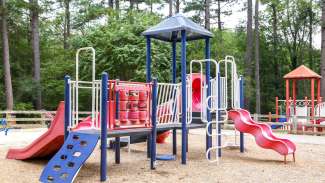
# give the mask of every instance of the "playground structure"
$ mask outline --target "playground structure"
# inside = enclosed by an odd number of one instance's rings
[[[32,144],[23,150],[9,150],[7,157],[15,159],[24,159],[40,156],[41,149],[48,147],[55,138],[48,135],[53,135],[56,128],[64,134],[64,143],[61,148],[53,157],[43,171],[40,178],[40,182],[72,182],[84,163],[91,154],[100,139],[100,181],[107,181],[107,137],[115,138],[115,163],[120,164],[120,138],[124,136],[134,136],[138,135],[147,136],[147,151],[151,169],[156,169],[157,152],[156,147],[157,132],[172,130],[173,155],[177,154],[176,131],[181,129],[181,163],[185,165],[187,161],[188,139],[188,130],[198,128],[206,128],[206,147],[205,151],[207,159],[212,162],[219,162],[222,148],[232,144],[240,148],[240,152],[244,152],[244,133],[251,133],[244,124],[249,118],[249,114],[240,114],[239,120],[234,120],[236,129],[240,131],[240,140],[238,145],[236,138],[234,143],[222,143],[221,125],[228,119],[228,108],[238,112],[243,106],[243,99],[244,93],[243,88],[244,82],[243,78],[238,76],[234,57],[229,56],[218,62],[210,58],[210,40],[213,34],[181,15],[176,15],[163,21],[159,24],[142,33],[146,38],[147,46],[146,69],[146,82],[129,82],[117,80],[109,80],[108,74],[103,71],[101,80],[96,80],[95,55],[95,50],[91,47],[82,48],[77,51],[76,58],[76,74],[73,81],[69,76],[65,76],[65,100],[60,105],[56,116],[50,130]],[[157,79],[151,77],[151,42],[152,38],[172,43],[172,83],[158,83]],[[186,41],[205,39],[205,60],[194,60],[190,62],[190,73],[185,72],[187,68],[186,53]],[[79,81],[79,55],[81,51],[92,51],[92,81]],[[87,117],[80,115],[80,90],[91,91],[91,115]],[[181,42],[181,80],[179,84],[176,78],[176,43]],[[266,131],[269,137],[276,139],[261,147],[270,148],[276,150],[274,143],[278,143],[279,139],[273,136],[272,132]],[[267,137],[261,138],[260,134],[266,133],[264,129],[254,133],[257,142],[263,141]],[[193,112],[200,112],[201,123],[193,123]],[[282,155],[294,153],[295,147],[285,152],[277,151]],[[64,108],[64,122],[57,119],[62,119],[62,108]],[[258,129],[262,126],[252,122]],[[212,138],[215,138],[215,144],[213,144]],[[16,158],[21,155],[25,156]]]
[[[321,76],[316,73],[305,66],[301,64],[301,66],[292,71],[284,76],[286,83],[286,100],[280,100],[276,96],[276,116],[283,114],[283,108],[285,108],[285,113],[286,119],[282,119],[276,118],[276,121],[287,122],[293,122],[295,117],[298,122],[298,129],[304,128],[303,131],[307,130],[303,124],[319,124],[323,121],[321,117],[325,116],[325,111],[324,104],[320,95],[320,84]],[[310,80],[310,97],[305,96],[304,99],[297,99],[297,82],[303,80]],[[315,126],[314,128],[309,128],[315,131],[318,129]],[[290,90],[290,81],[292,84],[292,90]],[[315,97],[315,84],[317,89],[316,88],[317,93]]]

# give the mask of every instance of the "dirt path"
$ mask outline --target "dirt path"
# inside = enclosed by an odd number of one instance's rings
[[[149,170],[149,162],[145,155],[146,144],[135,144],[131,146],[131,153],[128,153],[126,149],[122,150],[120,165],[114,165],[114,155],[112,151],[108,151],[108,175],[111,183],[158,182],[166,183],[169,182],[183,182],[187,183],[214,182],[228,183],[243,182],[270,182],[274,183],[293,182],[325,182],[325,178],[323,175],[325,168],[325,137],[307,136],[288,136],[297,143],[297,162],[293,163],[283,164],[283,157],[272,151],[259,148],[255,143],[252,137],[246,135],[246,152],[242,155],[238,149],[224,149],[222,159],[219,165],[208,163],[205,157],[205,138],[204,131],[200,130],[190,131],[189,140],[189,145],[188,164],[185,166],[180,164],[180,136],[178,136],[178,156],[176,161],[163,162],[159,161],[157,164],[157,170],[153,171]],[[14,182],[19,183],[24,182],[28,183],[37,182],[43,168],[46,164],[48,160],[19,161],[4,159],[9,146],[15,144],[23,147],[45,130],[37,130],[32,133],[32,131],[25,131],[13,132],[6,137],[0,133],[0,175],[2,183],[10,183]],[[99,182],[99,164],[100,152],[98,146],[81,171],[74,182]],[[158,145],[158,153],[171,153],[171,139],[168,139],[168,143]],[[231,136],[227,140],[234,140]]]

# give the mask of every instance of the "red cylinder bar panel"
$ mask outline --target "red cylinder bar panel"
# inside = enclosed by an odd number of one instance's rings
[[[115,103],[115,105],[109,105],[114,108],[110,114],[110,124],[109,126],[111,130],[116,130],[138,128],[146,128],[151,127],[150,115],[149,114],[150,110],[151,88],[151,84],[119,81],[119,84],[116,84],[116,81],[111,81],[114,85],[113,91],[111,94],[112,103]]]

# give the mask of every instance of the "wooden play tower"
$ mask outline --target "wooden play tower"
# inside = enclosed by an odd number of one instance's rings
[[[315,116],[315,105],[321,103],[322,99],[320,96],[320,86],[321,76],[313,71],[307,67],[302,65],[287,74],[283,77],[286,83],[286,96],[285,100],[280,100],[276,96],[276,115],[279,116],[279,102],[284,102],[287,122],[292,116],[306,117],[303,119],[298,121],[305,122],[309,121],[314,124],[315,122],[314,118]],[[298,89],[297,85],[297,81],[302,81],[306,80],[310,81],[310,94],[309,98],[306,94],[304,99],[297,99],[297,93]],[[317,93],[315,97],[315,89]]]

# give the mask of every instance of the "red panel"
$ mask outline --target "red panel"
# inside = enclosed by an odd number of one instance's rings
[[[109,127],[110,130],[116,130],[136,128],[150,128],[151,126],[150,113],[151,85],[146,83],[120,81],[118,85],[116,85],[116,81],[110,81],[112,92],[110,93],[110,97],[112,100],[110,108],[113,108],[110,114],[110,118]],[[118,116],[116,118],[116,101],[118,104],[119,108],[118,112]],[[119,95],[119,100],[117,102],[116,94],[117,92]]]

